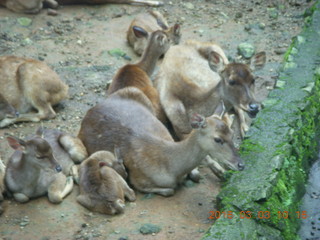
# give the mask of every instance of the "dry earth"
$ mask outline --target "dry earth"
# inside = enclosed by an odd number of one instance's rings
[[[16,14],[2,8],[0,10],[0,55],[13,55],[31,57],[45,61],[57,71],[61,77],[70,87],[70,98],[55,108],[58,114],[57,119],[42,122],[43,126],[58,128],[77,135],[81,120],[88,109],[104,98],[106,86],[118,68],[129,62],[128,58],[135,62],[138,58],[127,45],[125,35],[130,22],[136,14],[146,11],[148,7],[121,5],[81,6],[67,6],[59,8],[57,16],[49,16],[46,9],[37,15]],[[126,210],[124,214],[112,217],[100,214],[92,213],[76,203],[75,198],[78,192],[78,187],[59,205],[50,204],[45,197],[34,200],[26,204],[20,204],[11,199],[5,200],[4,205],[6,209],[0,220],[0,238],[8,240],[37,239],[41,240],[66,239],[178,239],[199,239],[213,222],[208,219],[210,211],[215,209],[215,197],[219,191],[221,183],[207,168],[201,167],[202,179],[198,185],[188,181],[178,189],[175,196],[167,198],[151,195],[145,195],[138,193],[136,202],[126,204]],[[303,14],[313,1],[262,1],[230,0],[226,1],[208,0],[191,1],[165,1],[165,5],[159,9],[168,19],[171,24],[177,21],[182,24],[182,42],[187,39],[213,40],[220,44],[230,58],[236,58],[238,43],[248,42],[254,45],[258,51],[263,50],[267,52],[268,60],[265,68],[257,73],[257,99],[264,100],[268,93],[267,87],[273,86],[285,51],[290,44],[292,38],[300,32],[304,22]],[[22,137],[35,132],[41,123],[24,123],[0,130],[0,153],[5,163],[12,152],[3,136],[7,133]],[[151,223],[161,227],[161,232],[151,235],[143,235],[138,231],[144,223]],[[126,58],[111,56],[107,51],[118,48],[126,53]],[[30,18],[33,22],[28,26],[22,26],[17,20],[22,17]]]

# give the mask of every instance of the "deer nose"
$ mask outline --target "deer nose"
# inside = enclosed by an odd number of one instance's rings
[[[245,166],[245,164],[243,163],[238,163],[238,168],[240,171],[244,170]]]
[[[258,104],[256,104],[252,103],[254,104],[249,104],[249,107],[250,111],[254,112],[258,112],[259,107]]]
[[[62,171],[62,167],[59,165],[58,164],[55,168],[57,172],[61,172]]]

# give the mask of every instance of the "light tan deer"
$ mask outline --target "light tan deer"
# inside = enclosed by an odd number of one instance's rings
[[[0,157],[0,216],[3,212],[4,211],[2,206],[1,203],[4,199],[3,194],[5,190],[4,180],[5,172],[6,167],[5,166],[2,161],[1,156]]]
[[[56,159],[62,168],[63,174],[67,176],[72,176],[77,184],[79,180],[78,167],[75,163],[81,163],[85,159],[86,159],[88,155],[86,150],[81,140],[57,129],[49,129],[40,127],[37,131],[36,135],[40,136],[48,142],[52,149],[54,158]]]
[[[43,5],[47,5],[51,8],[56,8],[60,5],[76,4],[103,4],[108,3],[131,4],[136,4],[152,6],[156,7],[159,6],[163,5],[163,2],[159,1],[145,0],[0,0],[0,7],[1,5],[15,12],[24,13],[34,14],[39,12],[43,7]]]
[[[15,151],[9,159],[7,163],[5,178],[5,183],[8,191],[14,194],[13,195],[15,200],[22,203],[26,202],[33,198],[39,197],[48,194],[49,201],[53,203],[59,203],[72,191],[73,185],[72,177],[66,177],[62,172],[62,168],[52,154],[52,149],[47,141],[39,136],[36,136],[27,141],[15,137],[9,136],[7,139],[9,144]]]
[[[198,113],[209,117],[214,111],[221,99],[224,101],[228,113],[233,107],[240,121],[241,136],[243,137],[248,129],[248,125],[245,119],[245,111],[251,117],[255,117],[259,110],[259,106],[256,101],[254,94],[255,80],[252,71],[259,67],[260,68],[264,66],[266,60],[266,56],[265,52],[257,53],[253,58],[250,66],[242,63],[230,63],[222,50],[218,45],[211,43],[192,41],[188,41],[186,44],[174,46],[169,49],[164,58],[156,80],[155,85],[159,92],[161,103],[167,116],[172,124],[177,135],[181,138],[192,131],[189,122],[193,113]]]
[[[138,55],[142,55],[143,52],[146,47],[148,42],[148,38],[150,37],[151,33],[160,30],[167,34],[171,45],[175,45],[179,43],[181,37],[180,28],[180,24],[176,24],[170,28],[166,20],[160,12],[151,10],[146,13],[143,13],[136,16],[131,23],[127,32],[127,40],[129,44],[134,50]]]
[[[151,104],[149,99],[137,88],[128,87],[117,91],[111,95],[103,102],[90,109],[87,113],[82,122],[80,131],[78,136],[82,141],[90,154],[97,151],[104,150],[112,151],[116,145],[117,146],[123,158],[125,167],[128,170],[130,183],[138,190],[143,192],[160,194],[164,196],[168,196],[173,195],[176,187],[183,177],[199,164],[204,157],[208,155],[223,160],[231,169],[238,170],[242,170],[244,166],[232,142],[232,132],[230,128],[223,118],[223,110],[222,106],[218,107],[215,113],[211,116],[207,118],[197,114],[191,119],[190,124],[194,130],[191,133],[186,139],[180,142],[174,142],[169,132],[163,124],[151,113],[150,108]]]
[[[92,211],[111,215],[124,212],[125,202],[125,197],[130,201],[135,201],[136,197],[134,192],[128,185],[122,176],[126,177],[126,172],[122,160],[117,158],[110,151],[99,151],[94,153],[87,159],[80,164],[80,194],[77,198],[77,201],[82,205]]]
[[[56,114],[52,107],[68,96],[68,87],[50,67],[43,62],[31,59],[12,56],[4,56],[0,58],[0,95],[4,98],[7,103],[18,111],[20,115],[5,117],[0,122],[0,129],[14,123],[26,121],[30,121],[37,122],[43,119],[50,119],[55,118]],[[33,108],[37,110],[37,113],[32,113],[30,112]]]
[[[165,115],[162,108],[160,104],[159,96],[157,91],[154,87],[150,77],[154,71],[159,57],[163,54],[168,50],[170,45],[167,34],[162,31],[157,31],[153,32],[148,40],[147,46],[139,62],[135,64],[128,64],[123,67],[119,69],[117,73],[113,79],[111,84],[108,89],[108,94],[112,94],[120,89],[127,87],[135,87],[139,89],[148,97],[152,104],[155,111],[156,116],[163,122],[165,122]]]

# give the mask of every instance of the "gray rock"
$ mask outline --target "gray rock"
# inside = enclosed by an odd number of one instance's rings
[[[159,226],[152,224],[147,223],[149,224],[144,224],[144,225],[140,227],[139,232],[140,230],[140,233],[144,234],[148,234],[157,233],[161,231],[161,228]]]
[[[239,55],[240,55],[245,58],[249,59],[250,58],[254,55],[255,51],[255,49],[253,45],[249,43],[243,42],[245,43],[240,43],[238,46],[238,51]]]

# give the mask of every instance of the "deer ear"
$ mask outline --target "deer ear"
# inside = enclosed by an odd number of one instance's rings
[[[166,36],[161,34],[161,35],[156,36],[157,41],[160,43],[160,46],[164,46],[167,39]]]
[[[133,28],[132,28],[134,33],[137,38],[148,38],[148,32],[142,28],[137,26],[133,26]]]
[[[225,106],[223,100],[221,100],[219,104],[216,108],[213,115],[214,115],[220,118],[221,120],[222,118],[225,113]]]
[[[206,121],[205,117],[199,114],[196,113],[192,116],[191,121],[191,127],[194,129],[205,128],[206,126]]]
[[[264,66],[266,62],[266,54],[263,50],[263,52],[258,52],[260,53],[255,54],[251,60],[250,67],[253,70],[258,70],[264,67]]]
[[[212,70],[219,73],[222,72],[225,67],[225,63],[224,63],[223,59],[220,54],[214,51],[210,51],[208,54],[208,62],[211,69]]]
[[[11,148],[13,148],[15,150],[19,150],[24,151],[25,149],[25,145],[26,145],[25,141],[22,140],[12,136],[8,136],[7,139],[8,142]]]

